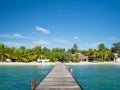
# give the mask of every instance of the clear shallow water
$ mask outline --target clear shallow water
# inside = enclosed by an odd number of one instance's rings
[[[0,90],[31,90],[31,79],[34,78],[35,78],[37,83],[43,79],[52,68],[54,66],[50,66],[44,65],[46,66],[0,66]]]
[[[81,86],[83,89],[84,90],[120,90],[120,66],[114,65],[82,65],[80,66],[67,66],[70,70],[72,67],[73,71],[73,75],[74,77]]]

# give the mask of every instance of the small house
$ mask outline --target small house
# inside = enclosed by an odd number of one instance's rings
[[[46,63],[50,61],[49,59],[39,59],[38,57],[37,62],[42,63]]]
[[[82,61],[88,61],[88,57],[80,53],[76,53],[71,55],[74,57],[77,55],[78,55],[78,56],[81,62]]]

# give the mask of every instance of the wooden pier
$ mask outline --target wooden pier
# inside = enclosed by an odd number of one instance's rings
[[[43,80],[35,89],[36,90],[82,90],[71,74],[67,69],[65,65],[63,63],[60,63],[56,64],[56,65],[51,71]]]

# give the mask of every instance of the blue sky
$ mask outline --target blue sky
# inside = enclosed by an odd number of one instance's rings
[[[0,42],[10,47],[14,46],[19,48],[22,44],[28,48],[32,48],[36,46],[37,45],[39,45],[43,47],[45,46],[49,48],[53,48],[57,47],[61,48],[65,48],[67,49],[72,47],[75,42],[79,47],[79,49],[84,49],[95,48],[101,43],[105,43],[106,47],[111,48],[113,43],[116,43],[120,41],[120,1],[118,0],[0,0]]]

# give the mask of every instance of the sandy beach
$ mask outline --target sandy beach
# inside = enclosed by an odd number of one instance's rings
[[[8,66],[6,65],[18,66],[27,65],[25,66],[29,65],[27,66],[32,65],[55,65],[57,63],[51,63],[53,62],[48,63],[44,63],[32,62],[27,63],[21,62],[0,62],[0,67],[2,65],[6,66],[4,65]]]
[[[111,64],[120,65],[120,62],[82,62],[78,63],[65,63],[65,65],[96,65],[107,64]]]
[[[5,66],[10,65],[15,66],[28,65],[55,65],[56,63],[51,62],[47,63],[43,63],[33,62],[26,63],[22,62],[0,62],[0,65],[5,65],[3,66],[7,65]],[[86,62],[74,63],[70,62],[72,63],[63,63],[66,65],[94,65],[107,64],[111,64],[120,65],[120,62]],[[58,63],[58,62],[57,61],[57,63]]]

